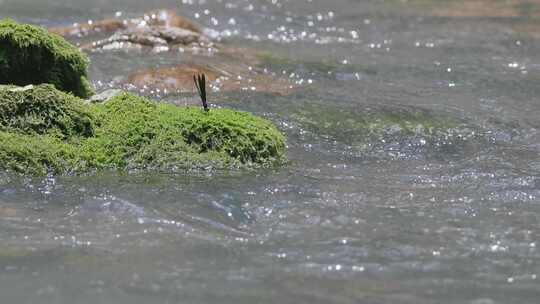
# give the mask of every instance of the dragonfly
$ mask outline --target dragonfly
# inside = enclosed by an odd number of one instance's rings
[[[206,77],[204,73],[203,74],[193,75],[193,79],[201,100],[204,111],[208,112],[209,108],[207,103],[206,86]]]

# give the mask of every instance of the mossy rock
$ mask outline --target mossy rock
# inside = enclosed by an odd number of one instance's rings
[[[77,98],[69,94],[54,89],[53,85],[43,85],[35,87],[31,85],[23,88],[15,87],[5,87],[5,89],[0,89],[0,125],[2,129],[29,134],[56,134],[62,138],[67,138],[75,136],[82,136],[87,137],[93,135],[93,127],[90,114],[86,108],[79,102]]]
[[[285,141],[283,135],[268,121],[250,114],[226,109],[216,109],[206,112],[197,107],[179,107],[168,104],[161,104],[126,93],[119,94],[105,103],[92,104],[71,95],[60,92],[50,85],[40,85],[24,89],[0,89],[0,168],[27,174],[42,174],[51,171],[58,174],[80,173],[102,169],[120,169],[185,170],[214,168],[218,169],[274,166],[285,162]]]
[[[59,36],[50,33],[40,27],[24,24],[19,24],[11,20],[0,20],[0,84],[6,84],[21,85],[49,83],[54,85],[59,90],[70,93],[83,98],[89,97],[93,92],[87,79],[88,58],[74,46],[69,43]]]

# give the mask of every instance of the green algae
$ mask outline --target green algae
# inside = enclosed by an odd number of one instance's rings
[[[281,56],[268,52],[260,52],[257,56],[261,62],[260,66],[269,67],[275,70],[285,70],[290,71],[291,69],[295,71],[302,72],[316,73],[323,77],[328,77],[328,73],[332,72],[347,73],[360,73],[368,75],[373,75],[377,74],[377,70],[373,67],[353,64],[349,64],[345,65],[337,60],[312,60],[301,58],[292,58]]]
[[[212,109],[209,113],[194,107],[179,107],[168,104],[159,104],[143,98],[126,93],[118,95],[105,103],[91,104],[71,95],[60,92],[50,85],[40,85],[24,90],[0,89],[0,118],[7,117],[0,121],[0,168],[27,174],[42,174],[51,171],[58,174],[79,173],[102,169],[121,169],[183,170],[215,168],[220,169],[230,168],[267,167],[283,163],[285,159],[285,141],[283,135],[268,121],[250,114],[226,109]],[[27,99],[32,99],[34,106],[41,111],[22,111],[15,104]],[[47,98],[42,99],[44,92],[48,92]]]
[[[337,107],[319,103],[309,102],[292,109],[288,109],[291,121],[301,132],[302,138],[307,141],[325,144],[345,146],[343,151],[349,151],[351,155],[381,158],[413,158],[426,157],[443,160],[453,159],[473,150],[489,138],[485,136],[483,127],[473,125],[451,113],[437,112],[428,109],[410,106],[390,105],[365,105],[353,107],[345,105]]]
[[[511,135],[507,131],[519,128],[502,121],[498,123],[487,121],[477,124],[477,118],[459,110],[443,107],[416,106],[412,105],[386,102],[369,103],[353,100],[341,101],[315,99],[313,94],[295,94],[295,101],[291,102],[289,97],[263,95],[268,102],[264,104],[264,110],[283,120],[283,126],[288,128],[288,137],[296,139],[292,141],[294,148],[303,147],[310,151],[328,152],[357,157],[392,159],[416,159],[420,158],[441,159],[456,159],[493,141],[493,134],[498,133]],[[231,101],[236,98],[232,94]]]
[[[52,84],[58,89],[83,98],[89,97],[93,92],[87,79],[88,58],[74,46],[69,43],[59,36],[50,33],[44,29],[33,25],[19,24],[11,20],[0,20],[0,84],[7,84],[22,85],[48,83]]]
[[[458,119],[448,115],[441,115],[425,109],[410,107],[371,105],[367,105],[360,109],[356,109],[349,107],[333,107],[322,104],[312,103],[306,103],[292,112],[292,118],[303,128],[314,134],[318,134],[346,144],[353,145],[367,142],[391,135],[404,137],[418,135],[429,137],[444,133],[459,126],[463,123]]]

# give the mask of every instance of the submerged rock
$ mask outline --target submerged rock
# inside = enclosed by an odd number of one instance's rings
[[[129,75],[124,84],[130,85],[140,88],[158,89],[164,92],[173,92],[192,91],[194,86],[193,81],[193,75],[204,73],[211,84],[211,88],[217,91],[253,91],[285,95],[292,91],[296,86],[292,84],[287,80],[283,79],[256,71],[252,68],[251,73],[246,67],[247,73],[240,64],[227,63],[220,65],[220,69],[216,66],[192,64],[182,64],[170,67],[156,68],[137,71]]]
[[[400,158],[422,158],[428,156],[438,158],[447,158],[461,155],[467,150],[476,149],[476,145],[487,138],[482,138],[482,129],[469,123],[449,113],[440,113],[417,107],[393,105],[365,105],[360,109],[344,106],[339,108],[317,103],[307,103],[294,109],[284,109],[290,113],[292,121],[300,130],[304,139],[320,143],[324,142],[333,145],[343,145],[345,150],[357,155],[380,157],[390,156]]]
[[[121,169],[189,170],[193,169],[272,166],[284,162],[284,136],[270,122],[247,113],[218,108],[207,112],[197,107],[179,107],[167,104],[159,104],[143,98],[126,93],[115,95],[105,103],[89,103],[71,95],[60,92],[50,85],[39,85],[26,89],[0,88],[0,168],[27,174],[40,174],[51,172],[62,174],[87,172],[98,169]]]
[[[537,0],[530,1],[514,0],[499,1],[481,0],[457,0],[453,1],[438,2],[432,1],[432,3],[423,1],[412,1],[412,4],[427,7],[431,14],[436,16],[448,18],[448,17],[467,18],[510,18],[527,17],[538,18],[540,14],[539,8],[540,4]]]
[[[428,16],[431,18],[441,18],[442,22],[449,22],[452,24],[459,20],[476,20],[480,19],[484,22],[483,27],[490,26],[496,27],[501,31],[508,35],[509,34],[535,38],[536,39],[540,38],[540,32],[538,24],[538,20],[540,17],[540,1],[536,0],[507,0],[503,1],[483,0],[469,0],[435,1],[413,0],[400,3],[401,11],[410,10],[411,17],[415,15],[424,18]],[[516,41],[523,38],[515,37]],[[393,1],[395,5],[399,1]]]
[[[48,33],[45,29],[31,25],[19,24],[10,20],[1,20],[0,25],[0,84],[22,85],[48,83],[52,84],[59,90],[72,93],[77,96],[85,98],[93,94],[92,90],[87,80],[87,67],[89,62],[86,56],[75,47],[56,35]]]
[[[87,100],[87,102],[94,103],[103,103],[107,102],[113,98],[124,93],[125,92],[119,89],[108,89],[98,94],[94,95]]]
[[[204,66],[195,64],[183,64],[178,66],[149,69],[137,71],[129,75],[125,82],[127,84],[140,88],[145,87],[163,90],[173,91],[177,91],[187,90],[192,91],[194,87],[193,79],[193,75],[205,74],[207,79],[211,82],[216,80],[222,73],[208,66]]]

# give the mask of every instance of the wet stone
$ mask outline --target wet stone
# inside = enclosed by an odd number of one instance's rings
[[[109,34],[108,38],[100,40],[95,40],[91,42],[82,44],[81,48],[85,50],[138,49],[149,48],[160,52],[165,47],[196,45],[204,43],[210,43],[210,39],[201,34],[200,28],[189,20],[177,15],[174,11],[168,10],[157,10],[148,13],[139,18],[127,19],[124,20],[111,18],[97,21],[90,24],[75,24],[71,26],[50,28],[50,31],[65,37],[85,37]],[[212,45],[204,45],[207,47]]]
[[[205,54],[205,58],[197,58],[191,61],[178,64],[136,70],[126,77],[122,77],[114,84],[123,85],[128,89],[155,90],[172,93],[177,92],[193,91],[194,87],[192,78],[194,74],[205,73],[213,91],[253,91],[285,95],[290,93],[295,87],[289,80],[280,78],[266,73],[262,66],[265,62],[261,60],[262,52],[256,50],[240,48],[216,43],[214,38],[207,35],[208,30],[203,30],[194,23],[170,10],[159,10],[150,12],[139,18],[122,20],[118,19],[107,19],[96,21],[91,24],[77,24],[69,27],[57,28],[51,28],[50,31],[68,37],[76,37],[85,38],[80,48],[88,52],[103,51],[148,51],[155,53],[181,51],[189,52],[196,57],[200,57],[199,51]],[[102,34],[111,35],[104,39],[96,40]],[[199,65],[200,60],[205,63]],[[212,56],[211,60],[206,56]]]
[[[123,93],[123,91],[119,89],[109,89],[93,96],[89,99],[88,100],[89,103],[105,103],[112,99],[113,98]]]

